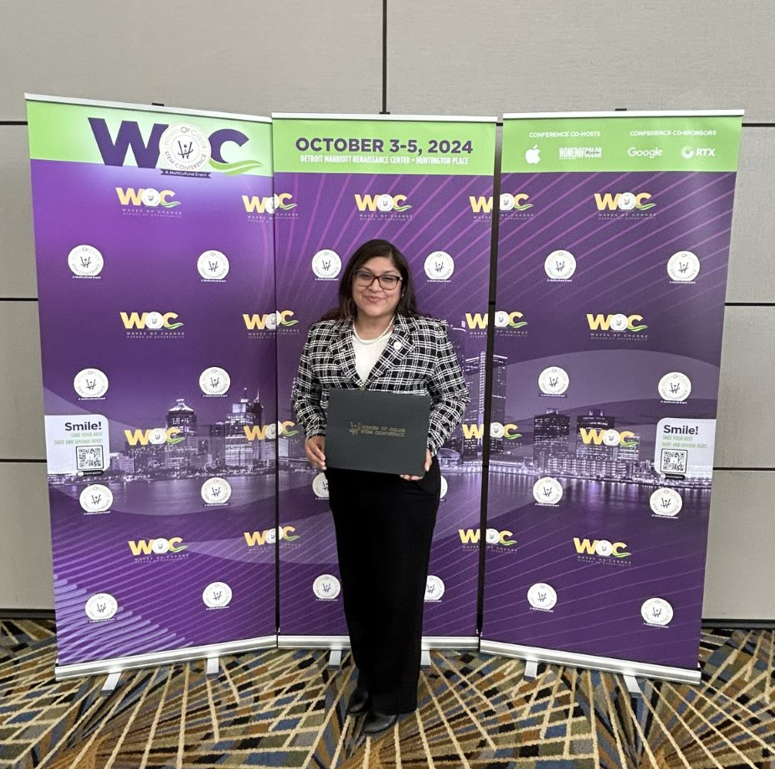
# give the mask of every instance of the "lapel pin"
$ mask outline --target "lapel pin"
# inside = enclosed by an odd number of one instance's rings
[[[400,341],[397,341],[393,343],[393,346],[396,351],[397,350],[401,349],[402,345]]]

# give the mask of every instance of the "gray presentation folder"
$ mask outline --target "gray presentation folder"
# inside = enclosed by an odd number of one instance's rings
[[[384,391],[331,388],[329,395],[325,447],[326,463],[328,467],[378,472],[424,476],[431,401],[430,396]]]

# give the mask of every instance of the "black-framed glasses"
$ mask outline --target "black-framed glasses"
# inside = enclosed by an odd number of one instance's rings
[[[368,270],[357,270],[354,274],[354,278],[355,282],[358,286],[366,288],[370,287],[376,278],[381,288],[388,291],[395,289],[401,281],[402,277],[392,274],[377,275]]]

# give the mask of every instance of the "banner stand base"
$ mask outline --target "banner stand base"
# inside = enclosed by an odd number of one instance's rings
[[[496,655],[523,659],[529,662],[563,665],[621,674],[627,677],[640,677],[665,680],[680,683],[699,685],[701,678],[700,671],[659,665],[576,653],[525,646],[481,639],[480,652]]]
[[[279,648],[326,649],[332,652],[329,665],[334,665],[333,660],[337,659],[333,653],[338,652],[340,653],[350,648],[349,637],[344,635],[319,636],[307,635],[279,635],[277,644]],[[425,654],[430,650],[464,650],[478,649],[480,640],[475,636],[450,637],[444,636],[422,636],[422,649]],[[335,666],[339,666],[342,658],[338,656],[338,662]]]
[[[56,665],[54,672],[56,681],[72,678],[108,674],[106,685],[115,677],[116,683],[122,671],[146,667],[158,666],[201,659],[207,659],[257,649],[277,647],[277,636],[267,636],[194,647],[187,647],[175,650],[155,652],[118,658],[66,665]]]

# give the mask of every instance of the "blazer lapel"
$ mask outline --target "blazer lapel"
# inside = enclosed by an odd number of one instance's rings
[[[391,368],[398,366],[412,348],[409,331],[409,323],[404,316],[396,315],[395,324],[386,346],[369,374],[367,382],[375,380]]]
[[[340,365],[343,377],[352,381],[360,387],[361,381],[358,375],[356,367],[355,354],[351,339],[352,325],[351,321],[342,321],[340,324],[339,333],[337,337],[331,345],[332,359]]]

